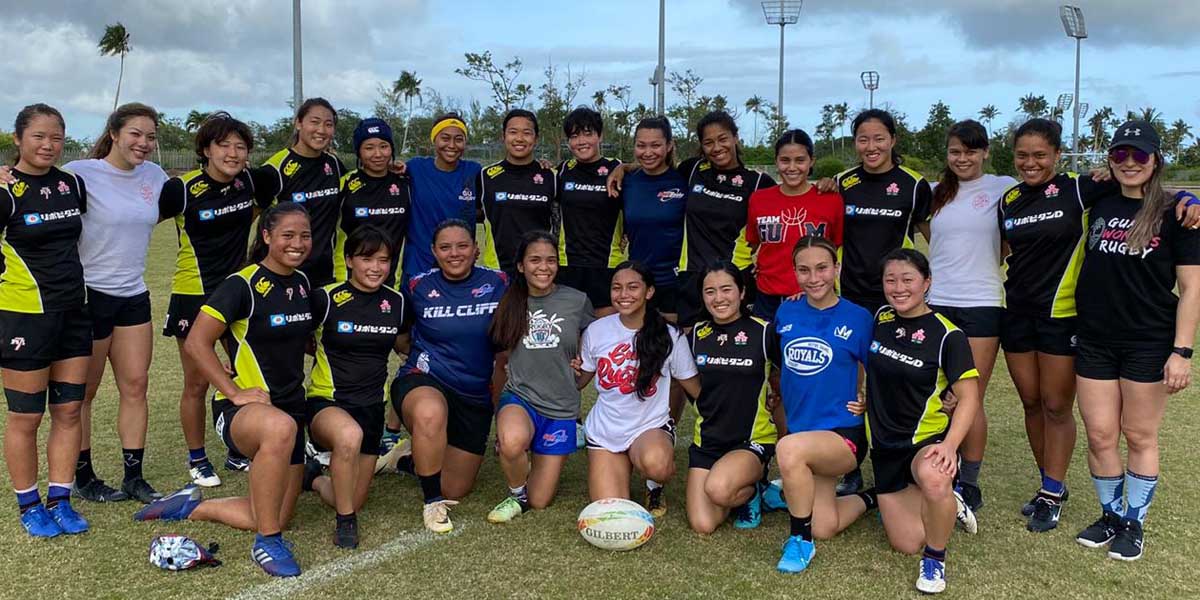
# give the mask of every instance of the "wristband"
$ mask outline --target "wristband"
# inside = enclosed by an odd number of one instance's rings
[[[1193,355],[1193,349],[1188,347],[1174,347],[1171,353],[1177,354],[1186,359],[1191,359]]]
[[[1176,200],[1186,200],[1185,207],[1189,207],[1195,205],[1200,205],[1200,198],[1186,190],[1181,190],[1176,193]]]

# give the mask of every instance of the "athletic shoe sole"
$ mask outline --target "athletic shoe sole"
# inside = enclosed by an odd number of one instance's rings
[[[411,438],[404,438],[395,445],[386,453],[378,457],[374,471],[377,475],[386,471],[393,471],[397,470],[399,460],[405,456],[411,455]]]

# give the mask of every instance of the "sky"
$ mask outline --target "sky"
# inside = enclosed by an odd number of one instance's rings
[[[22,105],[46,101],[64,111],[72,137],[95,138],[112,106],[119,68],[118,58],[100,56],[96,47],[106,25],[120,20],[131,33],[132,52],[127,56],[120,100],[145,102],[174,117],[192,110],[226,109],[241,119],[269,122],[286,115],[293,88],[290,0],[197,1],[193,0],[6,0],[0,42],[0,129],[7,129]],[[1056,2],[1045,0],[805,0],[799,23],[786,28],[784,111],[793,125],[813,130],[823,104],[848,102],[852,113],[868,105],[858,74],[869,69],[881,73],[875,103],[906,114],[911,125],[921,125],[934,101],[946,101],[956,118],[976,117],[981,106],[995,104],[1001,124],[1017,117],[1018,98],[1028,93],[1045,95],[1050,103],[1073,87],[1075,46],[1060,24]],[[519,56],[526,64],[521,81],[538,87],[547,63],[585,75],[587,84],[576,103],[589,103],[593,92],[612,84],[631,85],[635,102],[654,103],[649,79],[657,61],[658,4],[652,0],[608,0],[601,2],[458,0],[303,0],[304,91],[365,114],[371,112],[379,84],[393,81],[403,69],[417,72],[423,87],[465,105],[472,97],[487,101],[488,88],[454,73],[465,53],[490,50],[498,62]],[[1200,131],[1200,0],[1075,0],[1084,10],[1090,37],[1083,42],[1081,97],[1093,108],[1110,105],[1119,113],[1152,104],[1170,122],[1181,118]],[[669,72],[691,70],[702,78],[701,94],[724,94],[736,108],[755,94],[773,102],[777,95],[779,30],[765,23],[759,0],[666,0],[666,65]],[[752,137],[753,118],[739,118],[744,138]]]

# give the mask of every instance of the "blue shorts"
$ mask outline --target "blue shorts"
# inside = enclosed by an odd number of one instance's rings
[[[567,455],[572,453],[577,449],[576,436],[576,421],[571,419],[553,419],[540,415],[523,399],[509,392],[504,392],[500,397],[497,409],[497,413],[507,405],[518,405],[524,409],[532,422],[534,431],[530,444],[530,451],[535,454],[546,455]]]

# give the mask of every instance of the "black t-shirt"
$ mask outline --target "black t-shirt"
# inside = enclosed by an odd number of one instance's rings
[[[261,166],[252,170],[258,192],[274,198],[276,202],[290,201],[302,204],[309,212],[311,222],[312,252],[299,269],[310,277],[314,285],[321,286],[333,281],[333,251],[335,230],[339,214],[339,199],[340,179],[346,170],[342,162],[333,154],[325,152],[315,158],[304,157],[288,148],[276,153]]]
[[[877,306],[885,304],[882,288],[882,260],[889,252],[902,247],[914,247],[913,233],[917,224],[925,222],[929,218],[932,195],[931,187],[920,173],[899,165],[884,173],[872,175],[861,165],[837,175],[838,189],[843,199],[845,214],[843,225],[842,267],[839,285],[843,295],[854,302],[866,306]]]
[[[513,273],[515,266],[515,254],[523,235],[529,231],[538,230],[554,233],[553,218],[557,189],[557,176],[554,170],[542,168],[536,161],[526,165],[515,165],[505,160],[483,168],[477,179],[477,204],[482,211],[484,228],[480,262],[484,266]]]
[[[978,377],[966,335],[946,318],[934,311],[912,319],[901,317],[890,307],[884,307],[877,313],[866,369],[867,381],[868,431],[872,448],[909,448],[942,435],[948,429],[950,418],[942,409],[942,399],[947,390],[958,380]]]
[[[200,310],[227,325],[225,334],[235,374],[233,380],[240,389],[258,387],[269,392],[273,404],[293,412],[302,408],[304,400],[304,359],[307,342],[317,323],[312,315],[326,312],[320,297],[314,293],[305,274],[298,271],[286,276],[274,273],[259,263],[244,268],[231,275],[214,290]],[[218,390],[216,399],[226,399]]]
[[[743,316],[734,322],[722,325],[707,321],[697,323],[690,336],[691,347],[701,379],[701,393],[695,404],[698,413],[693,440],[695,446],[724,450],[746,443],[775,444],[777,436],[776,427],[765,405],[770,365],[767,355],[766,341],[768,324],[764,321],[750,316]]]
[[[365,406],[383,402],[389,360],[404,317],[404,299],[398,291],[386,286],[369,293],[359,290],[347,281],[328,285],[313,292],[326,308],[325,313],[317,315],[316,358],[308,388],[308,396],[325,398],[350,405]]]
[[[86,210],[87,193],[82,178],[52,166],[47,173],[39,176],[27,174],[13,168],[11,172],[16,181],[11,184],[0,184],[0,225],[3,229],[3,237],[0,242],[3,272],[0,276],[0,310],[38,314],[82,308],[85,300],[83,272],[78,251],[78,243],[82,230],[82,215]]]
[[[1008,310],[1022,315],[1058,318],[1076,317],[1075,289],[1084,254],[1084,235],[1088,210],[1097,196],[1112,190],[1116,183],[1094,183],[1090,177],[1082,178],[1073,173],[1060,173],[1046,183],[1036,186],[1018,183],[1004,193],[998,207],[998,223],[1002,240],[1008,243],[1011,252],[1006,258],[1005,305]]]
[[[582,163],[573,158],[561,164],[558,173],[560,219],[559,238],[559,266],[599,268],[613,268],[622,261],[621,240],[623,234],[621,226],[622,200],[608,197],[606,186],[607,176],[622,163],[615,159],[601,158],[591,163]]]
[[[160,219],[174,218],[179,246],[171,293],[187,295],[207,295],[245,262],[248,242],[253,224],[255,207],[267,205],[270,199],[255,201],[253,178],[245,169],[229,183],[218,182],[202,170],[198,169],[168,180],[163,186],[159,200]]]
[[[745,236],[749,199],[754,191],[775,185],[775,181],[770,176],[739,164],[736,168],[727,170],[718,169],[708,161],[694,157],[681,162],[677,170],[689,180],[684,226],[684,237],[678,270],[698,272],[713,262],[726,260],[743,269],[752,264],[751,251]]]
[[[1171,342],[1174,338],[1178,298],[1176,294],[1176,267],[1182,265],[1200,265],[1200,232],[1182,226],[1176,219],[1174,202],[1163,208],[1162,223],[1157,234],[1152,237],[1147,248],[1131,253],[1126,240],[1143,200],[1124,197],[1118,189],[1097,199],[1089,214],[1085,256],[1075,292],[1078,315],[1078,332],[1080,337],[1100,341],[1143,342],[1160,346]]]
[[[389,172],[382,177],[373,177],[356,168],[344,176],[341,180],[339,225],[337,229],[334,256],[334,276],[336,281],[345,281],[348,277],[344,254],[344,245],[349,236],[362,224],[376,225],[386,232],[392,243],[391,270],[387,279],[390,285],[400,285],[401,277],[399,265],[405,243],[411,211],[411,178]]]

